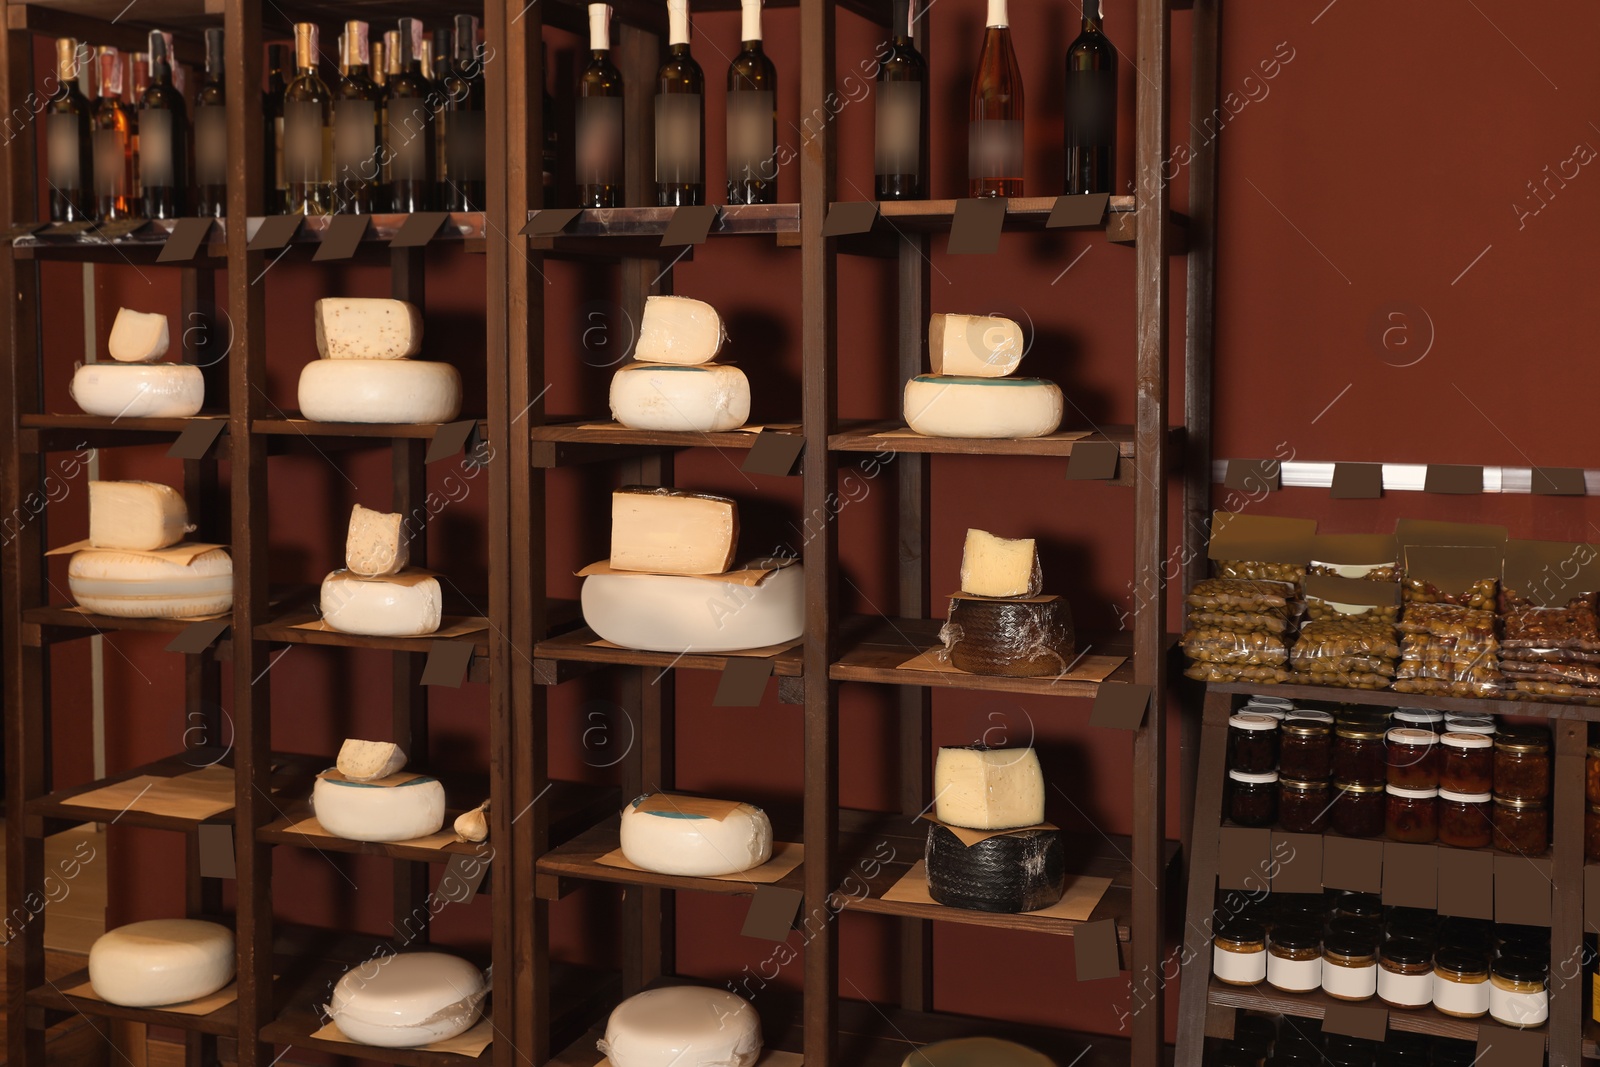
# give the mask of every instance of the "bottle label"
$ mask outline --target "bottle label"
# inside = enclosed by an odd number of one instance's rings
[[[173,112],[161,109],[141,108],[139,112],[140,145],[139,160],[142,187],[146,189],[175,186],[177,180],[174,159]]]
[[[1021,179],[1023,172],[1023,122],[1018,120],[975,119],[969,125],[969,179]]]
[[[486,176],[486,112],[475,110],[459,110],[444,113],[445,125],[447,170],[452,180],[468,182],[483,181]]]
[[[656,151],[656,182],[666,184],[695,184],[701,182],[701,134],[703,103],[701,94],[663,93],[655,97],[656,121],[655,133]]]
[[[204,186],[221,186],[226,184],[227,154],[227,131],[226,108],[222,106],[198,107],[195,112],[195,148],[196,184]]]
[[[1070,133],[1068,141],[1074,141],[1079,145],[1108,145],[1112,143],[1116,124],[1116,71],[1102,69],[1069,71],[1067,77],[1067,113]]]
[[[390,100],[388,112],[389,125],[390,173],[393,181],[424,181],[430,178],[427,168],[426,139],[432,116],[421,100]]]
[[[877,86],[875,159],[875,173],[881,175],[910,175],[920,178],[921,82],[883,82]]]
[[[580,185],[619,185],[622,166],[623,114],[623,100],[613,97],[588,97],[577,100],[575,131],[576,178]]]
[[[775,147],[775,99],[772,90],[730,92],[727,97],[727,180],[737,182],[776,180]]]
[[[97,129],[92,133],[94,183],[97,196],[122,198],[129,195],[126,179],[126,171],[128,156],[126,139],[123,132],[115,129]]]
[[[312,101],[286,101],[284,105],[282,155],[284,176],[287,183],[315,183],[321,180],[324,167],[322,156],[324,140],[324,104]]]
[[[377,148],[376,121],[377,117],[375,101],[344,99],[337,101],[334,112],[334,150],[335,164],[340,181],[372,182],[377,180],[379,165],[375,159]]]
[[[55,189],[65,192],[74,192],[78,190],[81,170],[79,133],[80,129],[80,115],[71,113],[52,113],[47,116],[46,132],[47,138],[47,178]]]

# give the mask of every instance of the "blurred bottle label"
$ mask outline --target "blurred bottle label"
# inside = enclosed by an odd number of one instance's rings
[[[656,95],[656,182],[666,184],[693,184],[702,181],[700,165],[702,98],[700,94],[681,94],[665,93]]]
[[[225,185],[227,162],[227,131],[226,108],[222,106],[198,107],[195,112],[195,146],[196,182],[200,185]]]
[[[875,162],[875,174],[920,176],[921,84],[916,82],[884,82],[877,86]]]
[[[777,175],[773,165],[775,100],[772,90],[730,92],[727,98],[727,159],[728,179],[734,181],[770,180]]]

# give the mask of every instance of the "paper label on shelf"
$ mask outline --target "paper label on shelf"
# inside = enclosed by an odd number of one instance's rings
[[[441,621],[439,629],[426,634],[384,638],[380,640],[391,640],[429,642],[436,640],[464,636],[488,629],[488,620],[481,617],[467,617],[445,616]],[[319,618],[292,624],[288,628],[329,633],[344,633]]]
[[[1076,921],[1087,920],[1111,885],[1111,878],[1085,875],[1069,875],[1063,897],[1056,904],[1041,910],[1021,914],[1033,917],[1044,917]],[[944,907],[932,898],[927,887],[926,860],[919,860],[883,896],[884,900]]]
[[[235,797],[234,774],[230,767],[210,766],[186,774],[169,777],[140,775],[80,793],[63,801],[65,805],[138,812],[166,817],[202,820],[232,809]]]
[[[990,838],[1008,836],[1039,830],[1059,830],[1055,825],[1046,822],[1027,826],[998,829],[977,829],[958,826],[943,822],[930,813],[924,813],[919,818],[935,825],[942,826],[958,838],[964,846],[969,848]]]
[[[679,577],[691,578],[710,582],[751,586],[757,586],[770,575],[799,561],[792,559],[771,558],[753,561],[742,569],[717,574],[701,575],[673,575]],[[607,559],[590,565],[575,573],[579,578],[594,575],[639,575],[647,572],[612,569]]]
[[[494,1029],[490,1019],[484,1018],[467,1031],[454,1037],[420,1047],[420,1051],[453,1054],[477,1057],[491,1044],[494,1037]],[[362,1047],[366,1047],[344,1035],[334,1023],[330,1022],[308,1036],[316,1040]]]
[[[433,834],[410,840],[385,843],[411,848],[441,850],[459,843],[453,830],[442,830]],[[305,837],[338,838],[321,826],[320,822],[313,815],[284,828],[283,832],[298,834]]]
[[[47,551],[46,556],[68,555],[85,550],[108,551],[126,555],[133,555],[175,564],[181,566],[186,566],[199,556],[216,549],[227,549],[227,545],[185,542],[155,550],[115,549],[95,549],[88,538],[74,543]]]
[[[949,599],[1010,603],[1040,604],[1053,602],[1060,599],[1059,595],[1047,594],[1031,597],[990,597],[967,593],[959,590],[947,595]]]
[[[1117,670],[1125,661],[1127,657],[1089,655],[1085,654],[1077,657],[1069,666],[1068,670],[1057,675],[1026,679],[999,679],[1006,681],[1027,681],[1047,685],[1052,682],[1071,681],[1102,682]],[[948,662],[946,649],[939,647],[924,651],[899,664],[896,669],[922,671],[960,675],[964,677],[989,677],[969,674]]]
[[[238,994],[237,983],[233,982],[221,990],[202,998],[174,1005],[160,1006],[149,1010],[192,1016],[202,1016],[207,1015],[235,1001]],[[61,991],[66,996],[105,1002],[94,990],[91,983],[86,981],[79,985]]]
[[[771,858],[765,863],[749,870],[726,875],[708,876],[710,880],[759,884],[772,884],[780,881],[802,865],[804,857],[803,845],[796,843],[773,841]],[[650,873],[628,861],[619,848],[598,858],[596,862],[602,865],[620,869]]]
[[[428,778],[432,776],[421,772],[399,771],[382,778],[367,780],[351,779],[335,768],[330,768],[317,774],[316,778],[337,782],[345,782],[360,785],[390,788],[402,785],[420,778]]]
[[[1214,560],[1236,560],[1304,564],[1309,559],[1310,547],[1318,525],[1314,520],[1263,516],[1219,511],[1213,512],[1212,531],[1207,557]]]

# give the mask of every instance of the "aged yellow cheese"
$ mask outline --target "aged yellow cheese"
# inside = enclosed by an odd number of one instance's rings
[[[613,569],[670,575],[706,575],[726,573],[734,559],[738,530],[737,504],[729,498],[668,488],[635,486],[618,489],[613,493],[610,565]]]

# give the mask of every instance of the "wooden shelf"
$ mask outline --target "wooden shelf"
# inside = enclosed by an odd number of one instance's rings
[[[1321,1019],[1330,1004],[1342,1003],[1318,990],[1306,993],[1284,993],[1263,984],[1252,987],[1236,987],[1212,980],[1208,992],[1208,1002],[1215,1005],[1262,1012]],[[1475,1042],[1481,1028],[1496,1030],[1510,1029],[1486,1016],[1479,1019],[1459,1019],[1439,1012],[1430,1006],[1415,1010],[1389,1009],[1389,1029]],[[1547,1027],[1541,1026],[1530,1031],[1546,1035]],[[1370,1006],[1385,1007],[1380,1000],[1373,999]]]
[[[338,438],[340,437],[386,439],[416,439],[431,440],[444,424],[325,423],[287,416],[283,418],[266,419],[258,418],[251,420],[251,432],[264,435]],[[478,431],[482,436],[487,434],[486,420],[478,420]]]
[[[1058,456],[1070,456],[1078,444],[1111,441],[1117,443],[1122,459],[1134,458],[1134,436],[1131,426],[1107,427],[1105,432],[1082,437],[1059,433],[1037,438],[1002,439],[965,439],[918,436],[878,436],[887,433],[910,433],[903,420],[879,421],[829,436],[829,446],[832,451],[878,453],[883,451],[943,454]]]
[[[258,624],[254,629],[255,639],[276,644],[302,644],[426,654],[430,651],[434,638],[430,635],[415,637],[379,637],[351,634],[330,630],[313,630],[297,628],[301,624],[315,621],[321,616],[312,608],[291,609],[266,623]],[[474,643],[474,656],[488,656],[490,631],[486,628],[467,635],[446,640],[465,640],[470,638]],[[445,625],[465,613],[446,613]]]
[[[19,436],[21,447],[29,453],[157,444],[170,444],[173,439],[191,427],[202,423],[219,422],[223,425],[219,436],[226,436],[228,416],[224,414],[203,414],[188,418],[121,418],[75,414],[58,415],[24,414],[19,420],[22,432]]]
[[[554,236],[558,240],[567,237],[613,237],[664,236],[677,210],[671,207],[642,206],[592,209],[585,209]],[[800,205],[796,203],[756,205],[717,204],[717,218],[709,230],[709,236],[766,235],[785,232],[798,233],[800,228]],[[529,211],[529,220],[536,219],[540,211]]]
[[[1298,703],[1321,702],[1339,704],[1355,704],[1386,707],[1414,707],[1445,711],[1467,712],[1482,715],[1506,715],[1594,721],[1600,721],[1600,707],[1581,705],[1479,697],[1460,697],[1432,694],[1410,694],[1387,690],[1358,690],[1333,687],[1273,684],[1207,682],[1208,691],[1227,694],[1280,696]]]
[[[531,428],[533,467],[549,468],[620,459],[661,449],[710,448],[721,450],[748,451],[755,443],[758,433],[732,431],[712,433],[635,430],[617,424],[601,427],[601,420],[575,419],[547,423]],[[799,424],[780,424],[775,427],[799,433]]]
[[[534,682],[541,685],[555,685],[586,672],[584,668],[572,669],[571,664],[643,666],[662,669],[723,670],[732,656],[712,653],[676,654],[597,646],[592,643],[601,639],[590,628],[580,628],[540,641],[535,648]],[[802,674],[800,646],[796,646],[774,657],[774,677],[798,677]]]
[[[69,605],[50,605],[23,610],[23,642],[30,647],[41,647],[58,641],[75,639],[104,633],[135,632],[177,634],[196,622],[191,619],[127,618],[87,613]]]
[[[86,967],[71,974],[27,991],[26,1000],[30,1006],[50,1011],[121,1020],[197,1033],[233,1037],[237,1030],[237,1002],[229,1003],[205,1015],[191,1015],[154,1008],[133,1008],[114,1005],[95,998],[72,996],[63,991],[88,983],[89,973]]]

